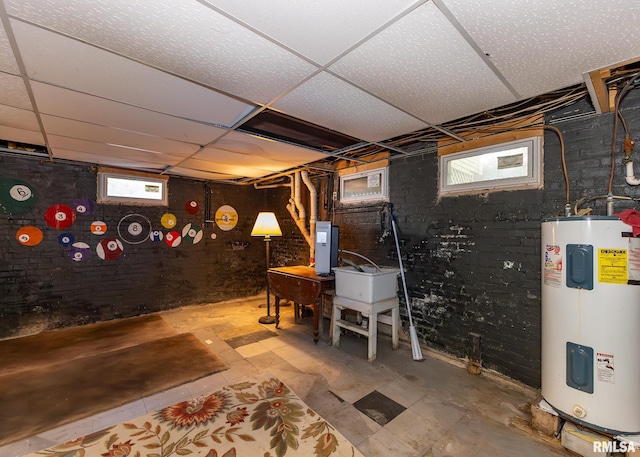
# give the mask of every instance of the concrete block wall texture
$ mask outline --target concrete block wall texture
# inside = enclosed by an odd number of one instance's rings
[[[543,219],[564,214],[566,186],[562,169],[559,138],[550,130],[544,130],[544,185],[542,189],[495,192],[479,195],[438,198],[438,158],[435,153],[391,161],[389,170],[390,198],[396,216],[414,323],[421,343],[457,357],[467,357],[470,350],[469,333],[481,334],[482,367],[494,370],[534,387],[540,386],[541,302],[541,276],[540,227]],[[578,198],[606,194],[610,172],[613,114],[578,116],[585,109],[583,102],[548,115],[545,120],[561,130],[564,138],[572,206]],[[362,253],[386,265],[398,265],[393,237],[388,235],[390,228],[383,205],[369,205],[351,208],[337,205],[334,219],[341,227],[341,247]],[[621,110],[634,140],[640,138],[640,97],[635,90],[622,101]],[[613,194],[640,198],[640,188],[625,185],[621,145],[623,130],[619,127]],[[605,200],[597,200],[589,204],[597,215],[606,215]],[[616,200],[616,212],[637,206],[634,201]],[[408,328],[403,296],[401,292],[403,325]],[[635,166],[640,177],[640,159]]]
[[[257,294],[266,287],[264,241],[249,235],[257,214],[267,203],[268,192],[247,186],[210,184],[211,218],[222,205],[231,205],[238,213],[238,223],[232,230],[223,230],[214,223],[205,223],[204,182],[171,177],[169,181],[169,207],[139,207],[97,204],[92,215],[77,215],[74,225],[65,230],[56,230],[47,225],[43,215],[49,206],[59,204],[73,206],[74,200],[81,197],[96,198],[96,169],[88,166],[54,163],[26,158],[0,156],[0,179],[18,178],[30,184],[38,194],[37,207],[23,215],[0,214],[0,338],[13,337],[50,329],[138,315],[180,306],[215,302]],[[129,244],[123,241],[123,253],[117,260],[103,261],[96,253],[96,245],[107,236],[119,239],[117,225],[128,214],[140,214],[149,220],[153,230],[169,231],[159,223],[164,213],[173,213],[177,219],[175,230],[181,232],[186,224],[196,224],[204,230],[202,240],[195,244],[186,239],[173,249],[163,241]],[[73,261],[67,254],[68,249],[57,242],[62,231],[72,233],[76,241],[88,243],[92,254],[84,261]],[[23,246],[16,239],[16,231],[29,224],[42,230],[44,238],[37,246]],[[91,221],[104,221],[108,228],[104,235],[93,235],[90,229]],[[191,199],[199,203],[199,212],[191,216],[184,206]]]

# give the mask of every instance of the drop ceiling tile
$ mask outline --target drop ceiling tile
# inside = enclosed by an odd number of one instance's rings
[[[438,124],[487,109],[516,101],[514,96],[477,54],[432,2],[423,5],[330,67],[330,70],[377,96],[431,124]]]
[[[222,163],[217,163],[210,161],[190,158],[192,159],[187,159],[179,164],[179,167],[202,171],[229,174],[241,177],[259,178],[272,173],[271,171],[251,167],[235,165],[230,165]]]
[[[295,165],[258,156],[254,156],[246,154],[236,153],[215,148],[216,147],[210,147],[202,150],[193,156],[194,159],[204,160],[216,163],[245,167],[255,168],[272,172],[279,172],[294,167]]]
[[[232,152],[248,154],[252,156],[260,157],[284,162],[295,165],[308,163],[326,158],[326,154],[306,148],[296,146],[278,141],[236,131],[232,131],[220,139],[212,146],[216,148]]]
[[[0,105],[0,125],[28,130],[39,131],[40,129],[35,115],[33,111],[27,110],[5,105]]]
[[[273,0],[266,2],[252,2],[249,8],[246,3],[235,0],[204,0],[208,3],[222,10],[320,65],[324,65],[341,54],[411,6],[416,0],[393,1],[383,0],[325,0],[318,2],[287,0]]]
[[[189,156],[198,150],[200,146],[193,144],[180,142],[124,130],[111,128],[93,124],[47,115],[42,115],[42,120],[46,131],[50,134],[117,145],[178,156]]]
[[[316,70],[314,66],[197,1],[189,0],[111,0],[107,2],[96,2],[92,0],[9,0],[4,2],[9,15],[29,21],[109,50],[155,67],[251,101],[266,103]]]
[[[114,54],[63,36],[17,21],[12,21],[12,25],[29,78],[40,81],[159,112],[189,119],[230,127],[253,110],[255,106],[244,103],[201,86]]]
[[[163,166],[133,159],[129,159],[119,158],[70,150],[66,150],[62,148],[52,148],[52,152],[54,159],[63,159],[86,163],[105,165],[127,169],[132,169],[162,172],[164,168]]]
[[[425,128],[427,124],[415,118],[363,91],[329,74],[321,73],[300,86],[274,104],[275,108],[295,117],[300,118],[354,137],[369,141],[380,141],[420,129]]]
[[[614,8],[609,0],[528,2],[515,0],[442,0],[484,52],[489,54],[493,63],[523,97],[534,96],[571,85],[583,82],[583,73],[635,58],[640,55],[640,29],[637,25],[640,20],[640,1],[624,2],[624,7]]]
[[[48,140],[51,147],[55,149],[63,149],[71,151],[75,151],[120,159],[133,160],[158,165],[176,165],[184,158],[170,155],[132,149],[109,144],[95,142],[53,135],[48,135]]]
[[[37,106],[41,113],[87,122],[93,124],[141,133],[188,143],[205,145],[224,134],[228,130],[182,119],[104,99],[33,81],[32,86]]]
[[[0,126],[0,138],[5,140],[29,144],[34,145],[39,145],[44,146],[45,142],[42,134],[38,131],[27,130],[11,127],[4,126]]]
[[[174,174],[187,177],[217,181],[240,179],[242,177],[237,175],[208,172],[196,170],[180,167],[174,167],[169,170],[169,174]]]
[[[33,110],[33,108],[26,88],[22,77],[15,75],[0,72],[0,104],[7,105],[28,110]]]
[[[20,74],[18,66],[14,56],[13,50],[8,39],[6,32],[2,23],[0,21],[0,71],[11,73],[16,75]]]

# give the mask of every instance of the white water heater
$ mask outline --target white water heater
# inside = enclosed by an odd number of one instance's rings
[[[574,422],[611,434],[640,434],[640,238],[633,237],[633,228],[614,216],[562,217],[543,220],[542,228],[542,396],[560,415]]]

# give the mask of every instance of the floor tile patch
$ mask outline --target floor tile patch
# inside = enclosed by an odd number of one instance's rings
[[[354,403],[354,407],[377,423],[383,426],[391,421],[405,410],[406,408],[398,403],[377,391],[374,391]]]

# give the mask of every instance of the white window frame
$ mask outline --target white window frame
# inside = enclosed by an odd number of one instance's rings
[[[142,206],[168,206],[168,176],[122,170],[104,169],[102,168],[98,170],[97,183],[97,203],[104,204],[120,204]],[[160,199],[148,198],[137,196],[116,196],[110,193],[109,184],[110,178],[123,179],[129,181],[141,181],[150,185],[156,185],[160,186]]]
[[[542,169],[543,164],[542,155],[542,136],[534,136],[526,138],[460,152],[442,155],[439,159],[439,196],[451,196],[463,194],[475,194],[506,190],[518,190],[536,188],[541,188],[543,176]],[[446,180],[451,162],[457,159],[477,156],[516,149],[522,147],[527,147],[527,175],[518,177],[493,179],[459,184],[447,184]]]
[[[383,167],[356,173],[344,175],[339,177],[340,189],[340,203],[357,203],[375,201],[388,200],[388,167]],[[377,182],[379,182],[380,191],[373,193],[364,195],[348,196],[346,195],[345,187],[347,187],[349,182],[363,178]]]

